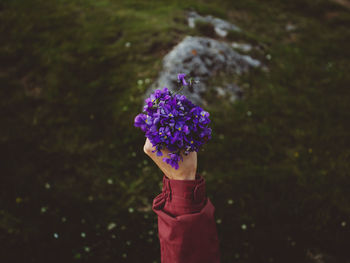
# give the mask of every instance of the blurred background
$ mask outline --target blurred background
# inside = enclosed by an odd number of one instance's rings
[[[207,179],[207,194],[215,206],[222,262],[256,263],[261,262],[314,262],[318,263],[349,262],[350,226],[350,123],[350,48],[350,2],[346,0],[235,0],[196,0],[50,0],[1,0],[0,5],[0,246],[1,263],[34,262],[161,262],[156,217],[151,208],[153,198],[160,193],[162,174],[143,152],[144,134],[133,126],[134,117],[140,112],[145,94],[161,75],[164,57],[188,36],[205,37],[226,48],[229,53],[192,49],[192,55],[208,64],[222,62],[215,70],[208,66],[206,72],[197,73],[188,63],[186,70],[194,76],[198,73],[205,87],[201,92],[200,102],[211,115],[213,137],[199,154],[199,172]],[[208,60],[202,55],[211,54]]]

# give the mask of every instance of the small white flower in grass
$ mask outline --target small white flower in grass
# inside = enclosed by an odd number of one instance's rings
[[[112,183],[113,185],[113,181],[110,177],[107,181],[107,183],[111,185]]]
[[[133,213],[134,212],[134,208],[131,207],[128,209],[129,213]]]
[[[297,28],[296,25],[295,25],[291,23],[287,23],[287,25],[285,27],[286,31],[292,31],[296,29]]]
[[[82,232],[81,235],[82,238],[85,238],[86,237],[86,233],[84,232]]]
[[[272,58],[273,57],[269,54],[267,54],[266,57],[266,59],[271,60]]]
[[[41,208],[41,213],[45,213],[47,211],[48,207],[46,206],[42,207]]]
[[[342,223],[341,221],[341,226],[344,227],[348,224],[344,221]]]
[[[128,48],[132,45],[131,44],[130,42],[126,42],[125,45],[126,48]]]
[[[141,79],[137,81],[137,83],[139,86],[143,85],[143,80]]]
[[[217,224],[221,224],[222,222],[222,220],[221,219],[217,219],[216,222]]]
[[[112,222],[110,224],[109,222],[107,229],[110,231],[113,229],[117,226],[116,223]]]
[[[66,217],[62,217],[61,220],[63,223],[67,221]]]
[[[242,224],[241,227],[242,230],[246,230],[247,229],[247,225],[246,224]]]
[[[54,233],[53,235],[55,239],[56,237],[56,240],[59,236],[58,233]]]
[[[87,247],[84,247],[85,252],[88,252],[86,253],[90,252],[90,248],[86,246]]]
[[[227,203],[230,205],[231,205],[235,202],[231,199],[228,199]]]
[[[46,189],[50,189],[51,185],[48,183],[46,183],[45,186]]]
[[[249,118],[252,114],[252,112],[251,111],[247,111],[247,113],[246,113]]]

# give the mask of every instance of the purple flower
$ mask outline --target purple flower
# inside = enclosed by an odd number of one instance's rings
[[[136,116],[134,122],[134,126],[136,127],[140,127],[143,132],[144,130],[144,133],[147,129],[147,125],[146,121],[147,117],[145,114],[140,114]]]
[[[135,117],[134,125],[142,130],[155,148],[154,152],[159,156],[163,156],[161,150],[167,148],[170,152],[168,156],[163,157],[163,161],[172,166],[173,168],[178,169],[180,160],[182,162],[182,150],[186,154],[193,151],[198,151],[204,143],[206,143],[211,137],[211,129],[208,127],[210,122],[209,113],[205,111],[200,107],[195,105],[183,95],[179,94],[172,94],[166,87],[161,90],[156,90],[145,101],[144,112]],[[182,85],[187,85],[185,78],[185,74],[179,74],[178,78]]]
[[[180,160],[183,161],[183,158],[177,153],[169,153],[170,158],[163,158],[163,161],[170,165],[174,168],[177,169],[179,168],[179,164],[178,164]]]
[[[162,146],[161,145],[157,145],[156,148],[157,149],[152,151],[152,152],[156,152],[156,155],[159,157],[163,155],[162,151],[161,153]]]
[[[187,86],[188,84],[185,79],[186,74],[182,73],[180,75],[179,73],[177,77],[178,79],[182,84],[183,86]]]

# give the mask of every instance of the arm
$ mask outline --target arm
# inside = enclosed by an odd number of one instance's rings
[[[153,210],[158,216],[158,231],[160,242],[162,263],[216,263],[220,262],[219,245],[214,217],[215,208],[206,196],[205,185],[205,179],[196,173],[197,165],[197,153],[193,152],[184,157],[183,162],[180,162],[180,166],[178,170],[173,169],[162,161],[162,157],[158,157],[152,152],[153,148],[150,142],[147,139],[144,148],[145,153],[150,156],[163,172],[163,186],[162,193],[157,196],[153,202]],[[169,153],[164,149],[163,155]]]

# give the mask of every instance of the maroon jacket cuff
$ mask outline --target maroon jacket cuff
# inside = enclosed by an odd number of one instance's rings
[[[173,216],[176,216],[186,214],[197,213],[203,208],[206,203],[206,196],[205,181],[203,177],[197,174],[195,180],[175,180],[167,178],[165,175],[163,176],[162,201],[161,203],[163,211]]]

